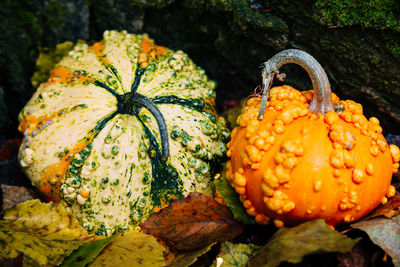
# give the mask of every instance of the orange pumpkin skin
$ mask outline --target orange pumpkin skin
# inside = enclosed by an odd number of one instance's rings
[[[308,108],[313,95],[312,91],[300,92],[289,86],[273,87],[270,92],[263,119],[257,119],[262,98],[255,97],[249,99],[237,120],[239,126],[232,130],[228,153],[230,159],[227,164],[226,177],[233,185],[249,215],[254,216],[258,223],[265,224],[273,220],[277,227],[296,225],[304,221],[321,218],[332,226],[345,222],[352,222],[366,215],[381,203],[386,203],[388,197],[394,196],[395,188],[390,185],[392,173],[397,172],[399,166],[400,152],[395,145],[388,146],[377,118],[372,117],[368,121],[363,114],[361,105],[351,100],[341,101],[332,93],[332,101],[337,111],[331,110],[324,115],[312,113]]]

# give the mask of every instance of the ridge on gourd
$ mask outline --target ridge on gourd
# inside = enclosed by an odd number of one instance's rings
[[[282,51],[266,63],[263,76],[265,89],[262,97],[253,97],[248,100],[237,120],[238,126],[232,130],[227,154],[230,158],[226,166],[226,177],[233,185],[249,215],[254,216],[256,221],[261,224],[266,224],[272,221],[279,227],[295,225],[305,221],[322,218],[330,225],[353,222],[366,215],[381,203],[385,204],[389,198],[394,196],[396,191],[391,184],[392,173],[396,173],[399,169],[400,151],[396,145],[388,145],[382,134],[382,129],[377,118],[373,117],[367,119],[363,114],[363,106],[351,100],[341,100],[330,91],[329,82],[323,69],[311,56],[300,50],[291,49]],[[313,83],[314,91],[300,92],[288,85],[269,88],[273,75],[278,74],[279,67],[287,63],[296,63],[305,68],[309,74]]]
[[[35,186],[41,190],[49,200],[64,202],[88,231],[106,235],[116,230],[123,230],[130,226],[135,226],[147,218],[154,209],[167,205],[170,199],[183,197],[194,191],[210,195],[212,191],[210,182],[214,171],[212,167],[215,160],[225,154],[229,134],[223,118],[217,116],[215,109],[215,83],[207,78],[204,71],[195,65],[185,53],[158,46],[146,35],[138,35],[114,31],[105,31],[103,40],[90,46],[85,43],[79,43],[52,70],[48,81],[41,84],[19,115],[19,129],[25,136],[19,152],[19,161],[25,172]]]

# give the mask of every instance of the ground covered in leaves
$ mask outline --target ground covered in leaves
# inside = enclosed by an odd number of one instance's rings
[[[214,183],[220,197],[214,198],[196,193],[191,193],[187,198],[175,200],[168,206],[155,213],[140,226],[140,231],[130,231],[106,237],[93,236],[80,226],[70,213],[65,210],[62,205],[42,202],[39,194],[33,187],[1,184],[2,216],[0,223],[0,266],[199,266],[373,266],[400,266],[400,196],[396,196],[384,206],[380,206],[366,218],[350,225],[346,225],[334,230],[321,220],[311,221],[292,228],[277,229],[273,226],[262,226],[255,224],[253,219],[246,214],[236,194],[225,177],[221,175]],[[15,169],[18,140],[10,140],[2,145],[0,153],[2,175],[10,174],[7,170],[23,179],[23,174]],[[394,186],[398,184],[398,177],[394,176]]]

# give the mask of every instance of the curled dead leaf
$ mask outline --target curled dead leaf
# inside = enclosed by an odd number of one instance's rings
[[[371,241],[383,249],[387,253],[391,256],[393,264],[396,266],[400,266],[400,214],[399,214],[390,218],[378,217],[367,220],[360,221],[351,225],[352,229],[353,228],[359,229],[367,233]]]
[[[45,266],[50,266],[59,265],[65,257],[80,246],[85,243],[91,238],[85,229],[80,226],[77,220],[72,217],[72,214],[65,210],[61,204],[57,204],[43,203],[36,199],[25,202],[5,211],[4,214],[4,220],[0,220],[0,260],[7,259],[13,259],[22,253],[24,256],[24,265]],[[31,264],[26,264],[25,258],[33,263]]]
[[[367,220],[378,217],[383,216],[387,218],[391,218],[400,213],[400,195],[397,195],[388,201],[385,205],[381,205],[370,214],[362,220]]]
[[[15,186],[2,184],[0,187],[3,195],[2,200],[3,201],[2,206],[3,210],[7,209],[29,200],[35,199],[39,197],[39,195],[35,190],[21,186]]]
[[[337,252],[344,253],[350,251],[355,244],[360,240],[358,239],[353,239],[341,234],[327,225],[323,220],[315,220],[304,223],[292,228],[282,228],[275,233],[265,246],[263,246],[255,256],[250,259],[248,266],[255,266],[259,267],[263,266],[270,267],[277,267],[281,262],[300,263],[305,255],[327,252]]]
[[[199,193],[192,193],[186,198],[172,201],[169,206],[150,216],[148,220],[141,225],[143,232],[156,236],[163,240],[173,248],[179,250],[192,250],[205,247],[215,242],[224,241],[231,239],[243,232],[243,226],[235,220],[227,207],[220,204],[213,198]]]

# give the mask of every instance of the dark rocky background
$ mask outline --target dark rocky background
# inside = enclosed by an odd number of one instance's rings
[[[0,141],[20,136],[17,129],[17,114],[35,90],[30,79],[35,70],[35,62],[39,53],[47,48],[54,48],[57,43],[68,41],[75,42],[79,39],[94,41],[102,39],[102,32],[108,29],[126,30],[133,33],[148,33],[157,43],[173,49],[180,49],[189,54],[198,65],[204,68],[210,77],[218,82],[217,101],[220,112],[228,99],[238,100],[250,94],[260,83],[260,65],[280,50],[287,48],[300,48],[310,53],[322,64],[329,76],[333,90],[341,97],[355,100],[363,104],[366,116],[377,116],[382,122],[385,134],[400,134],[400,2],[396,0],[291,0],[116,0],[94,1],[90,0],[1,0],[0,8]],[[287,74],[286,82],[300,89],[311,89],[311,84],[305,72],[296,66],[288,65],[281,70]]]

